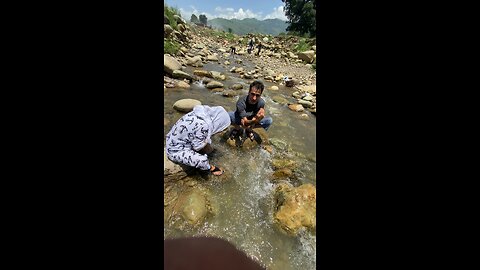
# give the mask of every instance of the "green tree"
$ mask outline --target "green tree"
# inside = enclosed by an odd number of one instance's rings
[[[315,0],[282,0],[285,4],[284,11],[290,25],[285,30],[295,32],[301,34],[308,34],[313,37],[316,31],[316,7]]]
[[[203,14],[202,13],[199,17],[200,22],[206,26],[207,24],[207,17]]]
[[[228,32],[231,33],[233,32],[232,28],[228,28]]]
[[[190,21],[193,23],[199,23],[199,19],[198,18],[195,14],[192,14],[191,17]]]

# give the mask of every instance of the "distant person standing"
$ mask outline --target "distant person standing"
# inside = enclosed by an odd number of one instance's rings
[[[262,46],[262,45],[260,41],[257,46],[258,50],[258,51],[256,55],[260,55],[260,53]]]
[[[253,38],[251,39],[250,40],[248,44],[248,48],[247,50],[249,54],[250,54],[254,47],[254,40]]]

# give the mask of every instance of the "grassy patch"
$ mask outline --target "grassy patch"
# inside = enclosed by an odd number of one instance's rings
[[[310,45],[308,44],[306,39],[305,38],[301,38],[303,39],[300,39],[299,43],[295,46],[295,51],[298,52],[302,52],[307,51],[310,47]]]
[[[170,25],[173,29],[178,30],[177,27],[177,23],[174,17],[172,16],[177,15],[181,17],[179,10],[176,8],[170,7],[165,4],[164,5],[164,15],[166,15],[169,20],[170,24]]]
[[[165,39],[164,40],[164,54],[176,55],[178,52],[181,46],[180,44],[173,40]]]

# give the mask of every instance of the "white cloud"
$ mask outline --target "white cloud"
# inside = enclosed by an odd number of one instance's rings
[[[248,9],[246,10],[241,9],[243,8],[239,8],[237,12],[236,10],[232,8],[228,8],[216,7],[215,10],[217,12],[215,17],[223,18],[228,19],[237,19],[241,20],[245,18],[251,18],[262,19],[262,12],[260,12],[256,13]]]
[[[274,11],[271,13],[267,15],[266,15],[264,19],[279,19],[285,21],[289,20],[286,17],[283,9],[284,7],[283,5],[276,8],[273,8]]]
[[[204,14],[207,18],[209,20],[216,18],[235,19],[241,20],[247,18],[255,18],[260,20],[269,19],[278,19],[282,20],[287,21],[287,18],[284,13],[283,9],[283,5],[272,9],[274,11],[264,16],[263,17],[263,12],[254,12],[249,9],[244,10],[243,8],[239,8],[236,12],[234,8],[224,8],[217,6],[214,10],[216,14],[212,14],[198,10],[191,4],[188,9],[178,8],[182,16],[186,21],[190,20],[192,14],[195,14],[198,18],[200,14]]]

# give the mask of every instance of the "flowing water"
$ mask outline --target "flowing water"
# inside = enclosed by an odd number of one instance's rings
[[[289,236],[281,232],[273,222],[274,206],[273,194],[275,186],[269,179],[273,172],[271,161],[284,147],[277,145],[271,153],[261,148],[248,150],[233,148],[225,143],[218,134],[212,137],[213,145],[219,153],[213,158],[211,163],[221,166],[228,175],[228,180],[219,182],[200,180],[209,190],[217,208],[217,212],[198,228],[179,230],[164,220],[164,238],[171,238],[187,236],[216,236],[227,240],[269,269],[315,269],[316,261],[316,234],[308,231],[302,231],[296,236]],[[290,155],[299,165],[295,172],[297,179],[295,186],[306,183],[310,183],[316,186],[316,117],[309,112],[305,112],[310,118],[301,120],[300,113],[289,110],[287,106],[276,103],[271,99],[278,94],[290,100],[293,89],[280,86],[278,91],[264,90],[262,97],[266,102],[266,115],[273,117],[273,124],[267,132],[268,138],[286,143]],[[184,114],[173,110],[173,103],[180,99],[187,98],[197,99],[205,105],[222,106],[228,111],[233,111],[238,97],[225,97],[204,87],[201,82],[194,82],[189,90],[170,88],[164,91],[164,117],[167,121],[164,127],[164,138],[172,126]],[[245,84],[242,94],[247,94],[249,80],[240,79],[238,74],[228,72],[234,61],[232,57],[232,64],[226,68],[217,63],[208,63],[201,69],[218,71],[227,74],[230,78],[222,82],[227,90],[230,85],[237,83]],[[243,58],[243,66],[247,71],[253,70],[255,65]],[[187,67],[186,72],[193,74],[195,68]],[[264,81],[266,88],[274,84]]]

